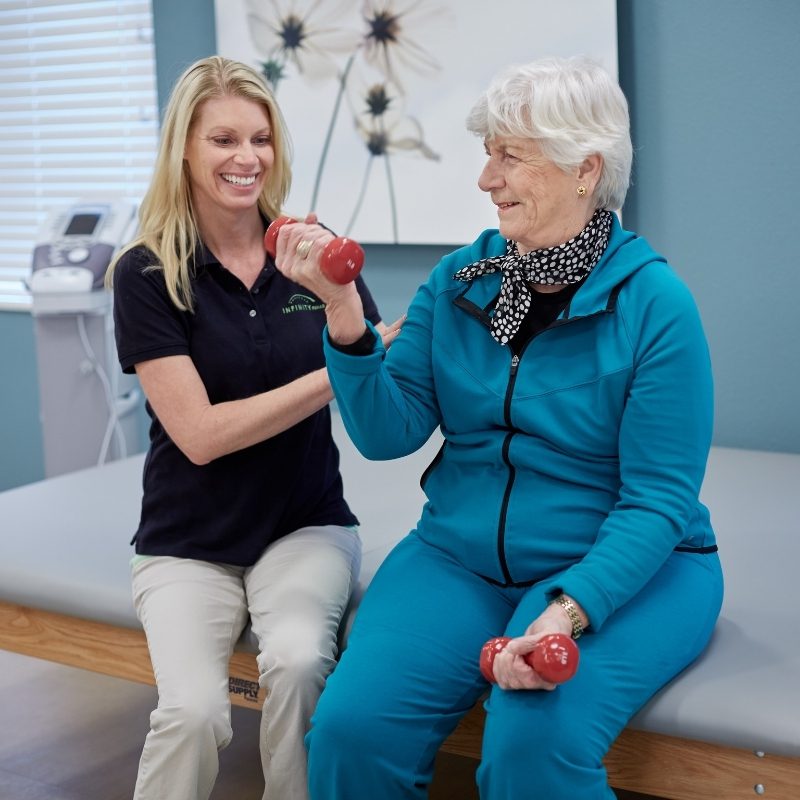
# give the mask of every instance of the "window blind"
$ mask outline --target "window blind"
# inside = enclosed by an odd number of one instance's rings
[[[54,207],[82,200],[104,201],[120,197],[139,204],[151,175],[158,133],[158,118],[151,6],[149,0],[0,0],[0,280],[22,280],[29,274],[32,251],[40,225]]]

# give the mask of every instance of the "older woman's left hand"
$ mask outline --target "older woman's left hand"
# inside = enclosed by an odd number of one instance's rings
[[[354,281],[343,285],[332,282],[325,276],[320,267],[320,257],[326,244],[336,237],[328,230],[318,225],[316,215],[310,214],[301,222],[283,225],[277,234],[275,261],[278,270],[288,278],[310,290],[325,304],[330,336],[334,341],[345,344],[358,340],[366,329],[361,299]]]
[[[560,607],[548,605],[542,613],[526,630],[525,635],[511,639],[506,646],[494,659],[493,672],[499,688],[510,690],[529,689],[543,689],[551,692],[558,685],[543,680],[522,657],[533,650],[537,644],[544,636],[555,633],[571,634],[571,626]]]
[[[319,265],[320,256],[326,244],[335,238],[331,232],[317,223],[316,214],[308,214],[304,220],[282,225],[277,234],[275,250],[275,260],[278,270],[287,277],[312,291],[321,300],[326,303],[340,294],[350,294],[355,287],[348,284],[343,286],[335,283],[326,278]]]

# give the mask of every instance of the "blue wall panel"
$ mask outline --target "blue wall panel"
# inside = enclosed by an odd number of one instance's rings
[[[692,288],[701,310],[712,351],[716,384],[715,444],[800,453],[800,429],[796,410],[800,405],[800,259],[794,237],[798,225],[797,198],[800,177],[796,146],[800,120],[800,50],[796,45],[800,22],[800,3],[792,0],[618,0],[619,77],[631,107],[635,151],[634,183],[624,210],[624,224],[649,238]],[[0,490],[43,477],[43,466],[32,320],[27,313],[0,312],[0,337],[4,344],[0,365]],[[159,97],[162,108],[176,77],[189,63],[215,51],[214,0],[153,0]],[[366,274],[387,321],[397,317],[445,247],[384,245],[369,247]]]

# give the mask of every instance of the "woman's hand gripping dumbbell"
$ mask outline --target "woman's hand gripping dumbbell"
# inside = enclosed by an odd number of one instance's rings
[[[561,684],[572,678],[577,671],[579,660],[579,652],[576,644],[570,636],[560,633],[544,635],[536,644],[533,649],[522,656],[528,665],[545,681],[552,684]],[[495,657],[505,649],[511,638],[504,636],[491,638],[482,646],[479,663],[481,674],[489,683],[495,683],[494,668]]]
[[[352,281],[359,275],[364,263],[364,252],[358,243],[351,239],[344,237],[335,237],[324,245],[319,261],[322,273],[332,282],[340,285],[344,285]],[[275,219],[268,227],[264,237],[264,245],[268,254],[274,259],[276,254],[278,233],[283,225],[292,224],[298,221],[290,217],[282,216]],[[307,257],[313,243],[307,240],[303,240],[297,246],[297,252],[303,258]]]

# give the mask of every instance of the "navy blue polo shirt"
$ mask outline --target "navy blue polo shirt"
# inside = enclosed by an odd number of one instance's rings
[[[358,522],[344,500],[338,450],[332,440],[330,411],[327,406],[279,435],[201,466],[194,465],[172,442],[148,402],[145,407],[151,419],[149,448],[144,465],[141,519],[134,538],[137,554],[177,556],[247,566],[254,564],[269,543],[303,526],[331,524],[352,525]],[[195,253],[193,279],[195,313],[178,311],[168,297],[162,271],[146,269],[157,262],[151,252],[141,247],[124,254],[114,273],[114,317],[117,348],[122,371],[132,373],[137,362],[166,356],[186,355],[191,358],[213,403],[240,399],[277,388],[324,366],[322,333],[326,320],[323,304],[307,290],[283,277],[268,256],[263,270],[250,291],[203,246]],[[380,320],[377,308],[361,277],[356,280],[367,318],[374,323]]]

